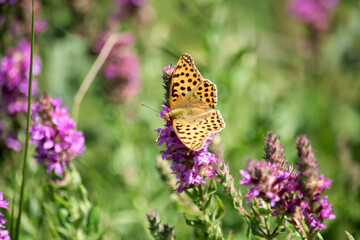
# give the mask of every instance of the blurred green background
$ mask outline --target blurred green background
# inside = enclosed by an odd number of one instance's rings
[[[263,155],[264,137],[270,131],[280,136],[288,161],[296,159],[295,138],[300,135],[306,135],[312,143],[320,166],[320,173],[333,180],[332,189],[325,191],[333,207],[336,219],[324,222],[329,227],[321,232],[325,239],[347,239],[344,230],[349,231],[356,238],[360,237],[360,39],[360,6],[357,0],[341,0],[332,12],[329,27],[326,31],[316,32],[308,25],[290,14],[287,7],[289,1],[219,0],[148,0],[112,29],[119,32],[131,32],[136,38],[135,47],[140,63],[140,85],[136,96],[116,102],[110,97],[105,78],[99,73],[81,103],[77,128],[84,132],[87,148],[81,157],[76,158],[75,162],[92,201],[100,206],[102,225],[106,231],[106,239],[151,239],[147,229],[146,212],[155,208],[159,213],[163,222],[175,227],[176,239],[192,239],[192,229],[185,224],[182,213],[177,211],[171,200],[171,193],[160,179],[155,167],[155,159],[162,147],[157,146],[155,129],[162,127],[163,122],[156,113],[139,105],[144,103],[158,110],[164,100],[164,93],[161,70],[168,64],[177,62],[182,53],[190,53],[203,76],[216,84],[218,88],[218,107],[226,121],[226,128],[220,134],[224,151],[224,160],[228,162],[236,183],[240,180],[239,170],[243,169],[248,158],[261,159]],[[114,10],[112,1],[73,0],[69,1],[42,1],[38,14],[48,22],[47,30],[36,35],[36,51],[42,59],[42,71],[38,78],[41,91],[60,97],[71,111],[76,92],[97,56],[91,51],[98,35],[106,28],[109,14]],[[30,158],[30,177],[27,190],[27,213],[24,218],[25,239],[42,239],[45,230],[40,227],[42,219],[39,183],[45,181],[43,170]],[[225,234],[232,231],[236,239],[246,239],[246,225],[236,212],[227,198],[223,195],[222,199],[226,204],[226,213],[223,225]],[[6,182],[0,182],[0,189],[6,189]]]

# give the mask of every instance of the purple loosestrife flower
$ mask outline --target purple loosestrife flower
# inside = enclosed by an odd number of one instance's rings
[[[289,4],[289,12],[294,15],[302,21],[311,25],[314,29],[322,31],[323,30],[327,30],[331,16],[332,11],[338,3],[338,0],[291,0]]]
[[[28,81],[29,77],[30,61],[30,53],[31,47],[29,41],[23,40],[18,43],[17,47],[8,49],[6,55],[1,59],[0,68],[0,77],[1,99],[1,109],[6,111],[8,114],[12,115],[19,112],[27,112]],[[35,76],[40,73],[40,60],[38,56],[34,54],[33,67],[33,75]],[[36,95],[37,91],[37,82],[35,78],[33,80],[32,96]]]
[[[54,171],[58,175],[62,175],[64,168],[69,165],[70,161],[78,155],[81,155],[85,148],[83,133],[75,130],[76,123],[71,118],[66,107],[61,107],[62,100],[58,98],[53,98],[45,93],[40,96],[38,102],[34,103],[32,111],[32,118],[35,122],[30,128],[30,144],[36,144],[36,151],[37,155],[35,157],[39,163],[44,163],[47,167],[48,172]]]
[[[253,198],[260,199],[268,203],[273,211],[273,216],[283,214],[291,218],[296,218],[299,211],[301,215],[297,217],[304,218],[311,231],[314,229],[319,229],[327,227],[323,223],[323,219],[332,219],[336,217],[332,213],[331,204],[327,203],[327,196],[321,197],[324,189],[329,187],[331,183],[330,180],[318,175],[318,164],[315,158],[315,155],[311,148],[310,142],[304,137],[297,138],[297,145],[299,158],[296,169],[292,164],[285,162],[284,149],[280,144],[280,138],[270,133],[265,139],[266,144],[265,149],[265,159],[260,161],[249,160],[246,169],[248,171],[240,170],[243,179],[238,182],[249,186],[249,191],[245,196],[249,198],[247,202],[250,202]]]
[[[10,240],[9,233],[8,231],[4,229],[7,221],[4,217],[5,216],[1,211],[0,213],[0,240]],[[8,209],[7,204],[8,206],[9,202],[4,200],[3,199],[3,193],[4,192],[0,191],[0,208]]]
[[[327,188],[329,189],[331,184],[331,180],[326,178],[322,175],[319,176],[318,169],[318,163],[315,158],[315,154],[312,149],[310,141],[306,137],[302,136],[297,139],[296,144],[298,152],[299,157],[297,163],[299,171],[299,174],[297,179],[302,195],[301,209],[304,216],[311,229],[315,229],[326,228],[326,227],[323,223],[324,219],[333,219],[336,217],[332,213],[332,205],[327,202],[328,195],[321,198],[323,191]]]
[[[128,33],[124,33],[119,35],[117,42],[111,51],[104,65],[103,72],[104,75],[107,80],[107,86],[114,100],[118,102],[122,100],[131,99],[137,95],[140,86],[139,73],[139,61],[138,57],[135,53],[134,46],[135,38],[132,34]],[[106,40],[107,34],[102,34],[99,39],[94,48],[95,52],[99,53],[104,45]]]
[[[164,159],[171,160],[171,169],[176,175],[179,185],[177,190],[180,194],[182,192],[191,185],[195,185],[206,184],[205,179],[215,177],[215,172],[212,165],[218,160],[215,154],[208,152],[207,149],[211,141],[211,136],[206,142],[203,149],[199,151],[193,151],[189,149],[180,141],[172,128],[172,121],[166,121],[164,128],[155,130],[159,133],[158,143],[159,147],[165,143],[166,150],[161,151],[162,157]],[[160,112],[161,117],[163,117],[171,110],[164,105],[162,107],[165,112]]]

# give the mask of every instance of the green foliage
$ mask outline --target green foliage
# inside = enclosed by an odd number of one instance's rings
[[[80,239],[89,240],[102,239],[103,233],[99,230],[100,218],[100,211],[99,207],[89,202],[87,192],[81,182],[81,179],[77,171],[71,166],[64,179],[60,182],[53,182],[50,179],[47,186],[45,189],[46,193],[44,195],[49,197],[44,203],[44,207],[48,220],[49,228],[53,239]]]

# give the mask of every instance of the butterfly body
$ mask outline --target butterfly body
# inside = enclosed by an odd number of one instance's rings
[[[203,78],[197,69],[191,56],[185,53],[180,58],[171,77],[169,100],[170,112],[162,119],[173,122],[173,128],[178,137],[186,147],[192,150],[197,151],[202,149],[206,141],[212,133],[218,132],[224,128],[225,128],[225,124],[219,111],[215,110],[217,99],[217,89],[215,84],[208,80]]]
[[[194,109],[188,108],[184,108],[186,109],[176,109],[172,110],[164,116],[163,120],[171,121],[175,119],[185,118],[189,116],[198,115],[203,113],[204,111],[200,109],[192,108]]]

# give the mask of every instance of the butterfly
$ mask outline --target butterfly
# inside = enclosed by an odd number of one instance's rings
[[[206,141],[212,133],[218,132],[225,128],[225,123],[219,111],[213,110],[216,106],[217,102],[217,89],[215,84],[208,80],[203,78],[195,65],[193,59],[189,54],[185,53],[180,58],[176,65],[170,81],[169,96],[169,106],[171,111],[164,116],[163,119],[168,121],[172,121],[173,128],[177,136],[186,147],[197,152],[203,148]]]

